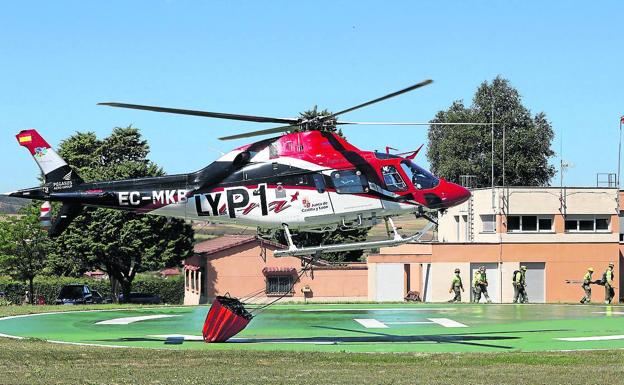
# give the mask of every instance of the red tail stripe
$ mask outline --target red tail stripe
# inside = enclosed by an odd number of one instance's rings
[[[35,129],[30,129],[26,130],[23,130],[15,136],[20,146],[26,147],[30,151],[31,155],[35,154],[37,148],[43,148],[47,149],[51,147],[38,133]]]

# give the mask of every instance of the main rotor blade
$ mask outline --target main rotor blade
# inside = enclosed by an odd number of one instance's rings
[[[442,122],[383,122],[359,122],[343,121],[339,121],[335,123],[338,125],[390,125],[401,126],[440,125],[445,125],[468,126],[474,125],[479,126],[489,126],[493,123],[482,123],[459,122],[452,123],[450,122],[446,123]],[[499,123],[494,123],[495,125]]]
[[[287,126],[281,126],[263,130],[252,131],[234,135],[224,137],[220,137],[219,140],[231,140],[251,137],[264,135],[285,132],[290,131],[299,127],[298,125],[289,125]]]
[[[97,103],[100,105],[123,108],[135,109],[169,113],[207,117],[242,121],[246,121],[266,123],[276,123],[295,124],[299,121],[294,118],[278,118],[257,116],[236,114],[213,112],[194,110],[182,109],[163,107],[111,102]]]
[[[350,112],[363,107],[385,100],[402,94],[425,86],[431,84],[434,80],[428,79],[421,82],[411,86],[378,98],[358,105],[335,113],[330,116],[335,117],[345,113]]]

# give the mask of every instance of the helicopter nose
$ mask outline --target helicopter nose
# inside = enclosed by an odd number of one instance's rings
[[[461,204],[470,198],[471,194],[469,190],[457,184],[440,179],[439,185],[438,185],[433,192],[425,193],[426,206],[431,209],[446,209]]]
[[[458,205],[468,200],[471,196],[470,191],[464,187],[454,183],[450,182],[445,182],[441,192],[442,207],[447,208]]]

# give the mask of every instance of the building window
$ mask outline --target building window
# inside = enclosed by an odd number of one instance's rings
[[[496,216],[494,215],[480,215],[483,227],[482,230],[483,233],[494,233],[496,230]]]
[[[287,276],[266,276],[266,295],[278,295],[292,293],[293,283],[294,278],[291,274]]]
[[[570,217],[566,218],[565,223],[565,232],[609,232],[609,217],[598,217],[584,216],[582,217]]]
[[[551,218],[539,218],[538,223],[540,231],[552,231],[552,225],[553,219]]]
[[[537,217],[535,216],[522,216],[521,219],[521,225],[522,231],[536,231],[538,230],[537,225]]]
[[[515,215],[509,215],[507,218],[507,232],[552,232],[553,216],[522,215],[522,216]]]
[[[521,217],[519,216],[507,216],[507,230],[508,232],[515,231],[520,231],[521,227]]]
[[[596,223],[596,231],[608,231],[609,229],[609,222],[607,218],[596,218],[595,225]]]

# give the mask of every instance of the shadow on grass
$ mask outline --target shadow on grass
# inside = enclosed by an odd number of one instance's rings
[[[504,341],[508,341],[522,339],[518,336],[512,336],[508,334],[555,332],[570,331],[566,329],[551,329],[483,332],[454,334],[422,335],[396,335],[373,331],[323,326],[311,326],[314,328],[362,334],[362,336],[331,336],[307,337],[261,338],[232,338],[227,343],[248,343],[252,344],[261,343],[287,343],[299,344],[303,343],[316,344],[383,343],[435,343],[458,344],[509,350],[515,347],[503,345]],[[122,337],[122,338],[99,340],[103,342],[161,342],[165,344],[177,344],[198,342],[203,343],[201,339],[186,340],[182,337],[168,338],[146,337]]]

